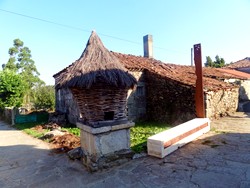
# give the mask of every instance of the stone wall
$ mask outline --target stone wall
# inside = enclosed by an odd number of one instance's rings
[[[3,111],[1,111],[1,113],[0,118],[10,124],[13,125],[15,124],[15,116],[18,110],[16,109],[18,108],[9,107],[5,107]]]
[[[173,124],[178,124],[194,118],[195,116],[195,108],[194,93],[195,91],[193,87],[187,86],[180,83],[171,79],[166,78],[162,77],[157,74],[146,72],[146,81],[147,85],[146,89],[147,97],[147,116],[148,120],[152,121],[165,122]]]
[[[246,68],[242,67],[244,68],[237,68],[235,69],[242,72],[249,73],[250,75],[250,67],[244,67]]]
[[[242,101],[249,101],[250,99],[250,80],[241,80],[240,83],[239,96],[239,100]]]
[[[143,71],[130,71],[131,74],[136,78],[137,82],[138,82],[136,87],[134,89],[130,89],[128,92],[127,104],[128,118],[130,120],[134,120],[132,121],[138,120],[142,120],[146,118],[146,92],[145,75]]]
[[[216,118],[227,115],[228,114],[236,111],[238,107],[239,95],[239,88],[230,88],[232,89],[213,91],[205,92],[205,101],[206,113],[206,117],[213,119]]]
[[[75,124],[80,116],[81,116],[80,113],[78,106],[76,102],[73,98],[72,92],[67,88],[62,88],[64,89],[57,89],[56,94],[56,111],[59,112],[64,113],[67,115],[67,119],[70,123]]]

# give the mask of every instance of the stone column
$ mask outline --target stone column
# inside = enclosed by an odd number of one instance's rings
[[[87,167],[89,171],[96,171],[99,169],[108,168],[113,166],[122,164],[132,158],[134,153],[130,149],[130,127],[134,126],[134,122],[130,122],[123,124],[106,126],[102,127],[95,128],[78,122],[77,125],[81,130],[81,147],[84,153],[83,160],[83,164]]]

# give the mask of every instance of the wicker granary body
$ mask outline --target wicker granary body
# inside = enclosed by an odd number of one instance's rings
[[[78,88],[70,88],[78,104],[79,109],[82,116],[81,121],[86,124],[96,127],[104,126],[107,124],[114,123],[118,124],[127,121],[126,108],[126,101],[128,88],[120,88],[112,86],[106,85],[103,83],[96,83],[90,89],[82,88],[76,87]]]

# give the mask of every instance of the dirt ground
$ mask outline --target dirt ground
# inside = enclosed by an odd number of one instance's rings
[[[57,135],[49,137],[41,137],[40,139],[44,140],[49,142],[52,148],[53,148],[55,152],[59,152],[59,153],[63,152],[67,152],[75,148],[80,147],[80,138],[77,136],[68,132],[63,131],[59,125],[55,123],[52,124],[38,125],[33,128],[35,131],[43,133],[47,131],[45,130],[58,130],[62,132],[64,134],[62,135]]]

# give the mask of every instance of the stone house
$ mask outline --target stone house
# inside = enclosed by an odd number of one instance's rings
[[[250,57],[247,57],[243,59],[233,63],[227,66],[226,68],[230,69],[234,69],[242,72],[249,73],[250,73]]]
[[[195,117],[195,101],[194,101],[196,77],[195,72],[195,68],[191,66],[186,66],[164,63],[153,58],[152,45],[152,37],[147,35],[144,39],[144,57],[124,54],[115,52],[111,52],[127,70],[127,71],[135,77],[137,81],[137,86],[133,89],[129,90],[127,100],[127,114],[129,119],[134,120],[143,120],[167,122],[174,124],[180,123],[191,119]],[[204,68],[204,90],[205,100],[206,116],[210,118],[215,118],[237,110],[238,107],[239,85],[223,81],[226,79],[231,79],[235,77],[231,74],[225,73],[216,69],[208,68]],[[81,114],[74,98],[70,90],[66,87],[56,87],[56,110],[67,114],[68,119],[71,123],[75,123]],[[55,85],[58,85],[61,77],[70,67],[77,65],[77,60],[73,63],[54,75],[55,81]],[[243,79],[239,75],[238,78]]]
[[[240,86],[239,95],[239,107],[238,109],[239,111],[250,112],[250,80],[249,76],[250,72],[250,57],[247,57],[243,59],[229,65],[224,69],[222,70],[226,71],[224,70],[230,71],[230,73],[239,75],[243,76],[248,79],[240,80],[236,80]]]

